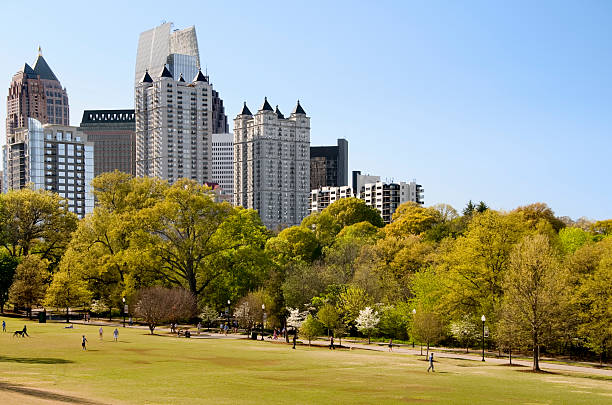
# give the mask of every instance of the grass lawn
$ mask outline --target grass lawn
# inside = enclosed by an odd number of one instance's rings
[[[53,323],[41,324],[10,318],[0,318],[6,320],[10,332],[22,328],[27,323],[30,338],[13,338],[9,332],[0,334],[0,403],[47,404],[51,403],[108,404],[328,404],[380,404],[415,403],[472,404],[476,403],[557,404],[612,404],[612,379],[584,377],[578,374],[534,374],[522,368],[490,365],[477,361],[443,359],[436,364],[436,373],[426,373],[427,363],[416,357],[394,353],[300,347],[295,351],[285,344],[244,340],[196,339],[150,336],[142,329],[119,328],[119,342],[112,342],[112,327],[104,327],[104,341],[99,340],[96,326],[75,325],[74,329],[64,329],[64,324]],[[80,338],[84,333],[89,341],[87,352],[81,350]]]

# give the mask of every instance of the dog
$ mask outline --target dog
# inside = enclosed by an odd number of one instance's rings
[[[24,331],[20,330],[19,331],[15,331],[13,335],[13,337],[14,337],[18,336],[23,338],[24,336]]]

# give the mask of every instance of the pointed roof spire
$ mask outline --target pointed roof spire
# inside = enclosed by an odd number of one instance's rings
[[[269,103],[268,104],[267,97],[265,97],[264,102],[261,108],[260,107],[260,111],[274,111]]]
[[[275,112],[277,114],[277,118],[282,119],[284,119],[285,118],[283,114],[281,112],[278,107],[278,105],[276,105]]]
[[[36,76],[35,73],[28,63],[25,63],[24,66],[21,71],[27,76],[25,77],[34,77]]]
[[[194,79],[193,81],[196,82],[208,82],[208,78],[203,74],[202,73],[200,68],[199,71],[197,75]]]
[[[42,56],[42,50],[40,45],[39,44],[38,51],[38,56]]]
[[[164,67],[161,73],[160,77],[173,78],[172,74],[171,74],[166,65],[164,65]]]
[[[243,107],[242,111],[241,111],[240,115],[247,115],[252,116],[252,114],[250,110],[248,108],[245,100]]]
[[[141,83],[152,83],[153,81],[151,77],[148,72],[148,69],[147,69],[141,81]]]
[[[184,77],[183,79],[183,74],[181,73],[179,77],[179,80],[177,81],[181,82],[185,82]]]
[[[36,75],[39,75],[41,79],[59,81],[43,57],[40,50],[34,66],[33,70]]]
[[[304,110],[301,106],[299,100],[297,100],[297,104],[293,112],[293,114],[302,114],[306,115],[305,111]]]

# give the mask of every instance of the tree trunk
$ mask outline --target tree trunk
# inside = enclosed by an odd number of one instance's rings
[[[510,347],[509,352],[509,360],[511,366],[512,364],[512,350]]]
[[[536,332],[533,337],[533,371],[540,371],[539,362],[539,345],[538,336]]]
[[[429,339],[427,342],[427,345],[426,358],[429,358],[428,354],[429,352]]]
[[[66,314],[67,318],[66,319],[66,323],[69,323],[69,307],[67,307],[66,310]]]
[[[372,343],[371,342],[370,338],[371,336],[372,335],[368,334],[368,344]]]
[[[110,306],[109,309],[109,321],[112,321],[112,306]]]

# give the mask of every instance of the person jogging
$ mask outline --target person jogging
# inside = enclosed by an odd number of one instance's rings
[[[429,366],[427,370],[429,372],[431,368],[432,373],[433,372],[435,372],[434,367],[434,355],[433,351],[430,355],[429,362]]]
[[[87,340],[85,336],[86,335],[82,335],[82,350],[87,350],[86,347]]]

